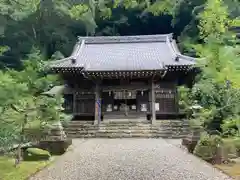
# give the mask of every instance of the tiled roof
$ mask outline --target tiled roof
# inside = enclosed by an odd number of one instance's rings
[[[47,95],[53,95],[64,94],[68,94],[72,92],[72,89],[64,85],[57,85],[59,86],[55,86],[51,88],[51,89],[47,91],[42,93],[42,94]]]
[[[50,95],[54,95],[61,94],[64,90],[64,86],[54,86],[53,88],[48,91],[47,91],[41,94]]]
[[[79,41],[75,46],[72,55],[66,59],[60,60],[53,62],[50,66],[54,68],[57,67],[82,67],[86,71],[119,71],[152,70],[158,70],[163,69],[167,66],[184,65],[191,65],[195,64],[194,58],[182,55],[181,54],[178,49],[175,40],[172,39],[172,34],[168,34],[164,35],[152,35],[130,36],[109,36],[87,37],[79,37]]]

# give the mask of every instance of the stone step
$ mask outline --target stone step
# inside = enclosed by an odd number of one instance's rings
[[[64,129],[66,133],[69,138],[97,138],[95,137],[102,138],[142,138],[185,138],[189,131],[189,125],[187,121],[173,120],[164,120],[158,121],[154,124],[150,124],[149,121],[144,120],[144,121],[140,120],[124,121],[109,120],[108,122],[103,122],[99,125],[94,125],[92,121],[72,121],[65,125]]]
[[[71,131],[73,132],[67,132],[67,134],[150,134],[148,133],[153,134],[172,134],[176,132],[168,131],[160,131],[162,132],[158,131],[85,131],[77,132],[73,131],[75,132]]]
[[[158,124],[154,124],[154,126],[167,127],[167,126],[176,127],[189,126],[189,124],[188,123],[176,124],[166,124],[156,123]]]
[[[159,130],[157,131],[166,130],[170,130],[174,131],[179,130],[190,130],[190,128],[188,127],[164,127],[166,128],[158,127],[148,127],[150,128],[142,127],[107,127],[91,128],[79,128],[73,127],[75,128],[66,128],[63,130],[68,131],[78,131],[95,130]]]
[[[126,124],[128,123],[124,124],[125,123],[120,124],[114,123],[116,124],[104,124],[100,123],[102,124],[97,125],[101,127],[101,126],[105,127],[104,126],[108,127],[123,126],[128,127],[126,126],[133,127],[131,126],[136,126],[147,127],[152,125],[150,124],[139,123],[133,124],[132,123]]]
[[[65,125],[66,126],[70,126],[68,125],[75,126],[92,126],[90,125],[94,126],[119,126],[124,125],[122,126],[130,125],[128,126],[143,125],[152,125],[149,123],[106,123],[102,122],[98,125],[98,124],[82,123],[74,123],[70,122]]]
[[[80,126],[84,127],[93,126],[98,126],[93,124],[89,124],[85,123],[87,124],[77,123],[68,123],[64,125],[64,127],[75,126]]]
[[[113,125],[116,124],[151,124],[151,122],[146,120],[142,121],[141,120],[137,121],[138,120],[131,120],[133,121],[129,120],[130,121],[124,120],[115,120],[117,121],[113,120],[114,121],[108,120],[110,121],[102,121],[101,124]]]
[[[103,131],[112,130],[151,130],[155,131],[170,130],[174,131],[181,130],[190,130],[190,128],[188,127],[164,127],[166,128],[158,127],[107,127],[91,128],[80,128],[73,127],[69,128],[66,128],[63,130],[68,131],[85,131],[89,130],[94,131],[105,130]]]
[[[187,134],[190,132],[188,131],[69,131],[65,133],[68,135],[78,135],[95,134]]]
[[[66,131],[66,134],[87,134],[87,133],[91,134],[95,134],[98,132],[96,131],[86,130],[88,131]]]
[[[141,134],[145,135],[143,134],[160,135],[166,135],[183,134],[187,134],[187,132],[183,132],[177,131],[179,132],[174,131],[176,132],[168,131],[110,131],[112,132],[106,131],[97,131],[99,132],[93,131],[94,132],[86,131],[83,131],[79,132],[69,132],[65,133],[69,136],[70,135],[74,135],[72,136],[77,135],[75,136],[82,135],[94,135],[98,136],[103,135],[115,135],[113,134],[120,136],[124,135],[125,134],[135,135],[136,134]]]
[[[89,135],[69,135],[68,138],[164,138],[168,139],[166,138],[175,139],[181,139],[187,136],[185,135],[174,135],[158,134],[120,134],[122,135],[116,134],[101,134],[93,135],[87,134]]]
[[[76,123],[93,123],[95,121],[93,120],[72,120],[67,122]]]
[[[176,126],[172,125],[145,125],[141,124],[137,125],[128,125],[130,124],[122,125],[113,125],[115,126],[109,125],[101,125],[103,124],[99,125],[100,126],[96,125],[69,125],[63,128],[67,129],[71,128],[82,129],[90,129],[107,128],[127,128],[125,129],[132,128],[182,128],[189,127],[189,125],[185,124],[187,125],[180,125]]]
[[[142,121],[133,120],[131,121],[132,120],[127,121],[119,120],[118,121],[114,120],[112,120],[107,121],[101,121],[101,124],[113,125],[116,124],[151,124],[151,122],[146,120]],[[154,123],[157,124],[181,124],[188,123],[187,121],[183,120],[158,120]],[[65,124],[73,124],[78,125],[76,124],[89,125],[93,125],[94,123],[94,121],[71,121]]]
[[[118,126],[114,127],[92,127],[86,128],[72,127],[64,128],[65,131],[80,131],[93,130],[91,131],[96,130],[107,130],[105,131],[110,130],[159,130],[157,131],[166,130],[170,130],[174,131],[179,130],[189,130],[189,127],[121,127],[123,126],[117,127]]]
[[[84,130],[97,130],[100,128],[98,127],[68,127],[64,128],[65,131],[72,130],[79,130],[77,131]]]

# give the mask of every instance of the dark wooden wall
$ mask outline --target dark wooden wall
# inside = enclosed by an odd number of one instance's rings
[[[159,105],[159,110],[156,110],[156,113],[169,113],[169,114],[173,113],[177,113],[178,111],[178,98],[177,87],[175,82],[171,82],[173,83],[158,83],[156,89],[155,88],[155,93],[156,103],[160,104]]]
[[[150,108],[150,78],[138,79],[133,79],[135,80],[127,79],[122,80],[116,79],[107,79],[100,81],[93,80],[87,79],[81,75],[65,74],[64,77],[65,82],[68,86],[72,88],[72,94],[65,95],[65,106],[68,112],[71,112],[75,114],[82,115],[80,114],[94,116],[95,108],[95,94],[96,82],[98,82],[100,87],[100,96],[102,104],[102,113],[106,112],[106,104],[112,104],[112,109],[114,104],[114,95],[113,91],[118,89],[119,90],[125,89],[126,90],[137,90],[135,101],[137,106],[136,111],[139,112],[141,104],[147,104],[148,113],[151,113]],[[156,103],[158,103],[160,109],[156,109],[156,114],[172,114],[178,112],[178,97],[177,86],[182,84],[185,82],[184,77],[186,80],[188,76],[184,75],[184,73],[178,73],[174,72],[170,74],[167,74],[164,79],[157,79],[155,82],[155,93]]]

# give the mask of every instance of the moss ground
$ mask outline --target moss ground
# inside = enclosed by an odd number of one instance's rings
[[[240,180],[240,163],[236,163],[234,164],[228,164],[214,165],[216,167],[232,177],[237,178],[235,179]]]
[[[14,159],[10,157],[2,156],[0,156],[0,179],[3,180],[26,180],[28,177],[42,169],[51,163],[56,157],[51,158],[51,160],[47,161],[35,161],[31,162],[27,161],[22,161],[20,165],[19,166],[15,168],[14,165]]]

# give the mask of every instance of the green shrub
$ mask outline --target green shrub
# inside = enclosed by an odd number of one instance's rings
[[[217,152],[218,144],[222,145],[222,141],[220,136],[214,135],[204,134],[206,135],[202,135],[195,148],[194,153],[197,156],[209,162],[213,160],[214,160],[215,156],[216,158]]]
[[[230,137],[232,138],[228,138],[224,139],[224,148],[225,154],[227,154],[231,156],[233,156],[231,155],[238,156],[239,158],[240,154],[240,138],[236,138]]]
[[[49,152],[45,150],[37,148],[30,148],[26,149],[26,150],[23,155],[23,159],[26,161],[34,161],[45,160],[49,160],[49,159],[51,156]]]
[[[234,138],[234,143],[237,153],[238,156],[240,156],[240,138],[236,138],[235,140]]]
[[[223,142],[223,153],[226,161],[227,160],[232,159],[232,158],[236,158],[237,156],[237,149],[233,139],[224,139]]]

